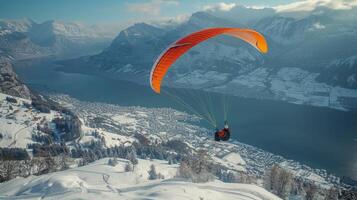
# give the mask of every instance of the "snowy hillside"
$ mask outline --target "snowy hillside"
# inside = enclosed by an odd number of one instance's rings
[[[33,143],[32,134],[39,133],[38,126],[42,126],[50,124],[51,120],[57,117],[61,117],[60,113],[56,111],[52,111],[49,113],[41,113],[35,109],[31,108],[31,102],[30,100],[14,97],[0,93],[0,133],[2,134],[2,138],[0,141],[0,147],[11,147],[26,148],[29,143]],[[8,98],[17,100],[15,102],[9,102]]]
[[[34,97],[32,100],[24,99],[0,93],[0,147],[5,149],[16,148],[26,149],[30,153],[39,146],[44,145],[55,145],[65,141],[71,141],[78,137],[79,137],[80,127],[80,123],[76,116],[51,102],[44,100],[40,100],[42,96]]]
[[[272,69],[261,67],[243,75],[240,75],[222,85],[208,89],[206,90],[219,92],[226,91],[233,95],[239,94],[240,96],[253,97],[259,99],[273,99],[286,101],[297,104],[304,104],[316,106],[328,107],[341,110],[355,109],[355,102],[357,98],[357,90],[355,89],[345,88],[324,83],[317,81],[322,78],[319,73],[312,73],[299,68],[291,67],[281,68],[277,73],[271,73]],[[349,75],[351,85],[353,82],[353,73]],[[206,79],[200,79],[203,83]]]
[[[97,199],[165,199],[193,199],[210,200],[222,199],[261,200],[274,200],[281,199],[276,196],[257,186],[245,184],[224,183],[220,181],[216,181],[205,183],[193,183],[174,178],[177,171],[177,165],[169,165],[167,161],[151,160],[139,160],[133,171],[126,172],[125,167],[129,161],[120,158],[116,166],[108,165],[108,159],[101,159],[87,166],[62,171],[40,176],[31,176],[27,178],[17,178],[10,181],[0,184],[0,199],[7,199]],[[157,172],[162,174],[164,178],[157,180],[148,180],[150,167],[151,165],[155,166]]]

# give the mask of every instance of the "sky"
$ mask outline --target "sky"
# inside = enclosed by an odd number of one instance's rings
[[[161,20],[173,18],[180,19],[194,12],[215,6],[220,5],[224,8],[233,5],[260,6],[274,6],[294,2],[297,0],[222,0],[195,0],[0,0],[0,19],[22,19],[26,18],[31,19],[37,22],[42,22],[48,20],[73,21],[78,22],[83,22],[89,24],[128,24],[133,22],[137,22],[151,20]]]

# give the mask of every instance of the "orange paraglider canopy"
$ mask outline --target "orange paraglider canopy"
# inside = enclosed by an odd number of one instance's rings
[[[223,34],[228,35],[239,38],[250,44],[261,52],[265,54],[268,50],[268,46],[266,41],[264,37],[259,33],[255,31],[250,29],[230,28],[207,28],[191,34],[180,39],[168,47],[157,59],[152,68],[150,76],[150,84],[152,88],[155,92],[160,93],[161,85],[163,79],[168,70],[173,63],[182,55],[190,49],[196,45],[210,38]]]

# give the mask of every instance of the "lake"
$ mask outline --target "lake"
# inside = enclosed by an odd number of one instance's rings
[[[347,112],[321,107],[316,107],[266,100],[258,100],[230,96],[228,118],[233,138],[241,142],[255,146],[265,150],[308,165],[312,167],[325,169],[329,172],[342,176],[347,176],[357,180],[357,112]],[[21,61],[14,63],[15,70],[23,82],[39,92],[53,92],[67,94],[82,101],[102,102],[128,106],[165,107],[170,107],[184,111],[184,108],[165,95],[159,95],[154,93],[149,86],[140,85],[130,82],[99,77],[89,75],[66,73],[54,70],[55,66],[50,59],[34,60]],[[217,94],[211,93],[213,103],[219,111]],[[219,119],[219,124],[223,124],[223,119]],[[220,113],[216,118],[222,118]]]

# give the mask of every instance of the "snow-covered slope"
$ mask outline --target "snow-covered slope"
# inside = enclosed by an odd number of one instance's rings
[[[280,198],[255,185],[226,183],[218,181],[197,184],[174,178],[177,170],[178,165],[168,165],[167,161],[151,160],[145,160],[139,159],[138,165],[135,166],[133,171],[125,172],[125,166],[128,161],[121,158],[116,166],[108,165],[108,159],[101,159],[87,166],[67,170],[40,176],[31,176],[27,178],[17,178],[7,182],[0,184],[0,199],[7,199],[107,199],[195,199],[214,200],[218,199],[247,200],[276,200]],[[156,170],[164,176],[164,179],[154,180],[148,180],[148,172],[151,165],[155,166]]]
[[[286,101],[297,104],[306,104],[316,106],[328,107],[341,110],[355,109],[357,98],[357,90],[355,89],[340,87],[321,82],[319,82],[319,79],[332,77],[332,73],[326,74],[322,77],[319,73],[312,73],[302,69],[301,68],[291,67],[282,68],[276,72],[272,73],[272,69],[261,67],[243,75],[240,75],[222,85],[208,89],[218,92],[226,91],[233,95],[239,94],[241,96],[253,97],[260,99],[273,99]],[[349,74],[350,83],[353,84],[353,73]],[[331,69],[332,72],[335,69]]]
[[[25,104],[30,105],[32,101],[25,99],[15,97],[0,93],[0,132],[2,135],[2,139],[0,139],[0,147],[11,147],[26,148],[28,144],[36,142],[32,140],[32,134],[38,134],[42,133],[36,127],[50,124],[51,120],[61,115],[56,111],[52,111],[49,113],[41,113],[35,109],[30,107],[26,107]],[[15,99],[18,102],[10,102],[5,98]]]

